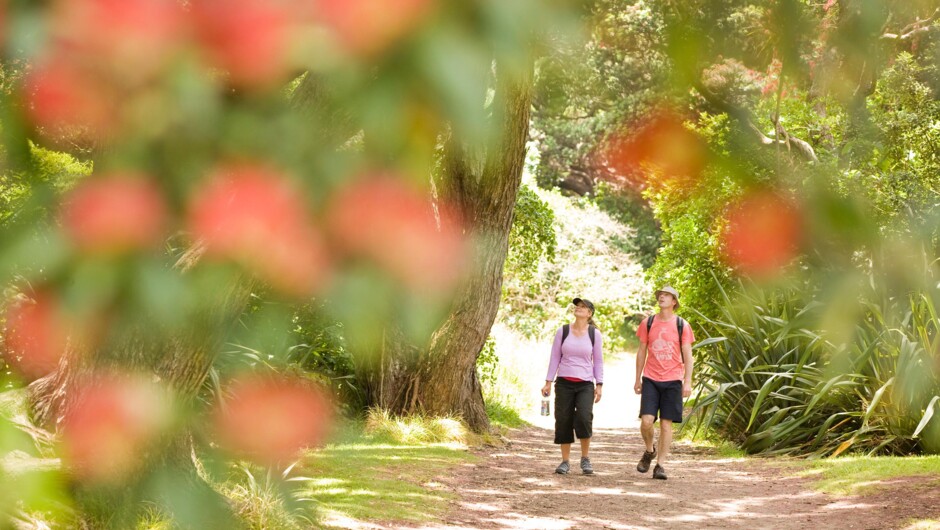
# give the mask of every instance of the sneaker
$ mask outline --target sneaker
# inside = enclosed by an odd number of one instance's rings
[[[648,451],[644,451],[643,455],[637,466],[637,472],[644,473],[648,471],[651,463],[656,454],[655,447],[652,452]]]
[[[663,467],[657,463],[654,468],[653,474],[653,478],[656,479],[666,480],[667,478],[666,474]]]
[[[583,474],[588,475],[594,474],[593,468],[589,458],[587,457],[582,457],[580,461],[580,467]]]
[[[568,474],[570,469],[570,466],[568,461],[564,461],[556,468],[555,473],[560,474]]]

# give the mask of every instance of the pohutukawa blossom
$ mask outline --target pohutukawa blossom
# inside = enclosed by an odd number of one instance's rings
[[[770,191],[757,191],[746,196],[730,208],[727,217],[727,227],[722,236],[722,248],[726,258],[731,265],[747,275],[758,277],[770,277],[774,275],[795,258],[801,241],[803,226],[802,214],[796,203],[791,199]]]
[[[23,296],[13,302],[6,308],[5,319],[3,361],[28,380],[32,380],[42,377],[55,370],[67,346],[69,334],[68,320],[60,302],[52,293],[40,292],[30,298]]]
[[[685,127],[680,116],[670,112],[658,112],[652,114],[639,123],[624,128],[622,133],[613,138],[604,154],[608,164],[618,173],[626,175],[651,169],[655,169],[667,178],[697,178],[707,162],[707,147],[700,137]]]
[[[143,465],[147,447],[166,429],[172,418],[169,396],[162,390],[141,378],[129,376],[104,375],[83,380],[72,389],[75,393],[63,420],[62,427],[63,460],[81,480],[96,483],[117,483],[125,479]]]
[[[167,220],[167,210],[161,191],[152,180],[143,175],[115,173],[101,176],[94,176],[79,183],[66,197],[62,207],[61,222],[69,238],[80,251],[95,254],[117,254],[154,248],[163,241]]]
[[[314,8],[317,19],[334,33],[339,42],[351,52],[358,55],[373,55],[383,51],[415,29],[434,7],[435,0],[315,0]]]
[[[213,425],[221,447],[234,454],[244,456],[266,465],[282,464],[297,458],[303,449],[317,446],[323,442],[332,424],[332,407],[325,393],[306,380],[282,376],[266,376],[254,374],[235,381],[227,388],[229,397],[223,406],[218,407],[213,417]]]
[[[52,57],[38,65],[25,79],[23,90],[27,115],[31,122],[49,138],[54,140],[62,138],[85,141],[106,139],[113,134],[119,120],[119,115],[114,106],[117,99],[110,86],[61,57]]]
[[[205,55],[213,66],[229,72],[233,84],[253,88],[267,88],[285,80],[289,76],[292,67],[291,48],[303,18],[296,0],[240,0],[236,6],[229,0],[193,0],[192,6],[197,38]]]
[[[163,0],[58,0],[54,5],[52,13],[52,31],[58,45],[65,47],[73,57],[87,66],[105,66],[112,74],[127,78],[139,78],[154,74],[166,63],[173,52],[179,48],[186,34],[186,20],[180,2]]]
[[[427,292],[443,292],[451,289],[461,276],[469,251],[460,217],[455,210],[444,204],[434,205],[427,195],[408,185],[404,179],[381,175],[361,179],[338,191],[329,208],[328,220],[331,233],[339,246],[348,253],[369,258],[392,273],[412,289]]]
[[[217,169],[209,178],[205,185],[194,193],[189,212],[189,227],[194,237],[206,244],[207,257],[233,260],[241,264],[285,294],[304,296],[312,293],[326,282],[329,272],[329,263],[322,237],[311,222],[301,191],[283,175],[272,169],[259,166],[241,166]]]

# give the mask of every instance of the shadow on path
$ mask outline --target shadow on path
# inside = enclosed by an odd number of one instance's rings
[[[695,448],[679,443],[667,466],[669,480],[652,480],[651,473],[641,474],[634,469],[643,447],[637,429],[597,429],[590,452],[596,473],[592,477],[573,472],[565,477],[552,473],[560,457],[549,430],[531,427],[510,432],[511,447],[487,452],[479,464],[471,465],[451,482],[460,498],[445,520],[422,528],[593,529],[713,528],[784,529],[823,528],[902,528],[913,518],[937,518],[940,514],[937,491],[927,484],[898,496],[899,491],[883,490],[875,496],[836,497],[811,490],[805,479],[790,477],[770,459],[721,459]],[[575,445],[571,460],[576,470],[579,455]]]

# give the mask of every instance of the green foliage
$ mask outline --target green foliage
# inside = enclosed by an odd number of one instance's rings
[[[531,280],[541,260],[554,261],[557,243],[554,226],[554,213],[544,201],[528,186],[524,184],[519,189],[513,215],[513,223],[509,238],[509,252],[504,268],[504,274],[513,275],[525,282]]]
[[[496,372],[499,365],[499,358],[496,352],[496,343],[492,336],[488,336],[480,354],[477,359],[477,371],[480,383],[484,386],[490,385],[496,383]]]
[[[294,328],[291,333],[292,344],[288,356],[288,361],[317,376],[332,387],[342,399],[340,401],[348,412],[360,412],[365,405],[365,399],[360,383],[356,380],[355,358],[346,346],[343,324],[331,316],[323,301],[314,301],[296,309],[293,319]]]
[[[623,329],[625,320],[649,304],[650,299],[642,280],[642,268],[632,251],[630,242],[635,239],[636,231],[621,224],[587,198],[573,199],[555,191],[535,189],[535,193],[554,215],[553,230],[557,239],[556,260],[543,258],[526,278],[509,269],[504,277],[502,301],[498,320],[526,337],[547,340],[563,324],[571,321],[570,302],[575,296],[586,297],[596,305],[595,319],[605,338],[605,352],[620,351],[631,339],[634,331]]]
[[[32,194],[43,190],[54,193],[61,192],[71,187],[77,180],[91,174],[93,163],[80,161],[70,154],[40,147],[30,142],[31,171],[27,173],[5,171],[0,174],[0,226],[10,223],[23,216],[30,218],[24,211]]]
[[[695,345],[702,363],[693,414],[700,414],[699,420],[739,444],[747,453],[837,455],[848,450],[870,453],[906,454],[915,448],[936,452],[940,430],[929,420],[934,396],[940,395],[940,372],[931,356],[940,338],[940,321],[930,297],[894,298],[860,286],[862,309],[860,315],[827,313],[826,305],[813,301],[822,297],[812,282],[763,290],[738,287],[733,296],[726,296],[719,319],[704,319],[709,337]],[[848,344],[836,343],[834,330],[838,321],[849,327]],[[823,332],[814,326],[829,320],[830,330]]]
[[[631,188],[619,190],[608,184],[601,182],[595,189],[595,201],[600,208],[625,225],[636,229],[636,234],[625,242],[625,250],[634,254],[639,262],[647,269],[653,265],[660,247],[662,234],[658,223],[654,217],[651,207],[645,198]]]

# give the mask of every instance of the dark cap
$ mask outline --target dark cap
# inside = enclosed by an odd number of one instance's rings
[[[592,313],[595,312],[595,308],[593,303],[586,299],[580,298],[574,298],[572,302],[572,304],[576,305],[580,303],[582,303],[589,308],[592,312]]]

